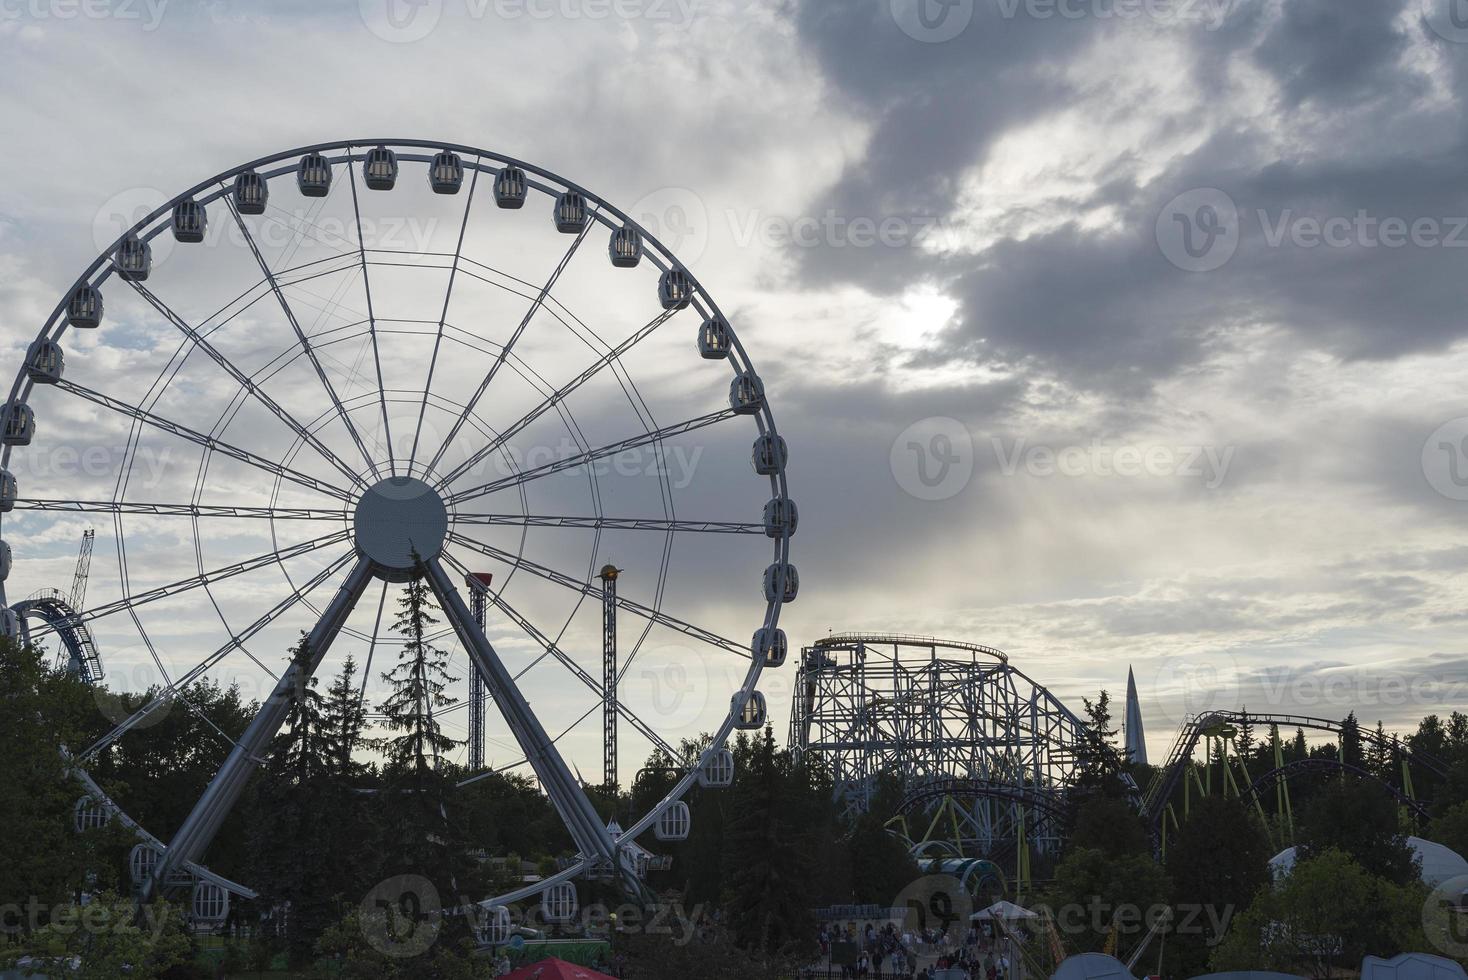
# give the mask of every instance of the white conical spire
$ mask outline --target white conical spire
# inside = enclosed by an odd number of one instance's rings
[[[1131,761],[1145,765],[1148,762],[1143,724],[1135,680],[1133,672],[1129,666],[1124,726],[1125,734],[1125,748]]]

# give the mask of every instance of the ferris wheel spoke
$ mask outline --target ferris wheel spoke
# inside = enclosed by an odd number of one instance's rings
[[[497,526],[551,527],[581,529],[595,529],[764,535],[765,525],[758,522],[728,522],[658,519],[472,513],[457,512],[453,518],[455,524]]]
[[[358,241],[358,250],[360,259],[372,350],[380,399],[384,441],[388,457],[389,471],[392,476],[397,475],[382,367],[368,267],[367,252],[363,231],[354,160],[349,153],[347,162]]]
[[[426,408],[444,336],[447,315],[456,279],[480,169],[476,161],[465,202],[464,212],[446,287],[423,394],[407,464],[409,477],[413,473],[426,412]]]
[[[518,420],[503,430],[497,437],[475,451],[463,462],[457,466],[441,481],[440,486],[448,486],[457,478],[467,473],[546,412],[560,404],[572,393],[594,377],[603,369],[652,333],[677,311],[668,309],[655,317],[616,347],[600,358],[565,385],[554,391]]]
[[[14,509],[43,512],[114,514],[145,516],[171,516],[293,520],[345,521],[351,517],[351,512],[346,510],[276,507],[260,507],[119,501],[81,501],[50,499],[16,499]]]
[[[454,584],[437,559],[426,564],[427,578],[454,631],[465,647],[516,741],[584,857],[596,859],[617,867],[617,847],[599,816],[568,767],[555,744],[529,706],[483,631],[478,627]],[[637,887],[635,877],[623,873],[633,887]]]
[[[78,612],[68,623],[86,623],[125,611],[134,611],[140,606],[201,588],[235,576],[310,553],[348,539],[349,534],[345,529],[282,549],[265,553],[228,566],[215,569],[159,587],[131,595],[113,602]],[[47,633],[54,631],[54,626],[37,626],[34,632]]]
[[[167,419],[154,413],[62,378],[53,385],[58,389],[73,394],[95,404],[219,453],[305,487],[345,501],[351,499],[349,494],[333,485],[240,448]]]
[[[374,657],[378,639],[381,633],[381,626],[387,597],[389,589],[389,583],[384,581],[375,618],[373,630],[369,642],[367,655],[363,670],[362,682],[359,689],[356,710],[360,715],[363,711],[366,689],[371,673],[371,668]]]
[[[132,281],[131,285],[151,305],[175,326],[198,348],[303,441],[335,467],[354,485],[359,485],[364,481],[313,434],[231,362],[192,326],[140,282]]]
[[[544,284],[508,341],[501,348],[498,355],[451,427],[448,435],[423,471],[428,472],[433,470],[453,443],[462,427],[473,413],[478,403],[529,324],[545,303],[547,297],[583,242],[589,230],[595,222],[589,218],[569,247],[557,266]]]
[[[160,882],[166,882],[171,871],[199,858],[217,833],[225,818],[238,800],[267,749],[285,721],[295,691],[313,675],[373,576],[370,563],[360,557],[304,642],[310,657],[304,666],[294,662],[283,672],[271,694],[263,704],[161,856],[143,894],[148,898]]]
[[[310,340],[302,328],[291,305],[285,296],[278,279],[270,267],[253,235],[232,201],[226,198],[230,212],[234,219],[293,330],[299,343],[310,361],[324,389],[367,465],[374,474],[380,477],[381,473],[359,432],[346,411]]]
[[[658,443],[665,439],[684,434],[736,417],[737,413],[732,408],[719,411],[655,430],[651,430],[619,442],[583,451],[559,460],[507,476],[452,495],[448,502],[454,505],[570,469],[630,450]]]
[[[500,596],[490,596],[491,603],[532,638],[548,653],[565,667],[600,700],[606,698],[606,691],[602,684],[588,673],[548,637]],[[616,706],[617,712],[656,747],[671,753],[673,749],[662,737],[618,699]]]
[[[80,758],[84,763],[116,742],[120,737],[139,725],[226,657],[279,618],[335,574],[355,556],[355,551],[349,551],[332,562],[270,610],[238,633],[231,636],[228,641],[185,674],[171,682],[150,701],[135,712],[85,751]]]
[[[529,573],[586,596],[599,598],[602,594],[601,588],[514,554],[451,531],[447,537],[450,542]],[[650,621],[674,630],[684,635],[748,659],[752,656],[747,646],[700,627],[618,595],[617,606]]]

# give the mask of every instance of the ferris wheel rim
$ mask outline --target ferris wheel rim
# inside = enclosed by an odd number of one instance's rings
[[[381,146],[471,154],[475,162],[463,161],[466,171],[472,167],[476,174],[494,174],[507,167],[517,167],[538,179],[526,181],[529,187],[548,195],[572,190],[596,206],[588,210],[587,230],[597,222],[615,231],[619,226],[635,229],[641,236],[649,260],[661,270],[679,269],[687,276],[693,292],[688,307],[728,324],[711,293],[681,261],[641,224],[603,198],[545,168],[514,157],[463,144],[411,139],[357,139],[312,144],[275,153],[222,172],[171,198],[128,229],[75,280],[41,328],[36,340],[60,341],[69,327],[65,314],[70,297],[82,286],[100,287],[114,276],[113,255],[131,236],[147,243],[168,228],[168,217],[180,202],[192,199],[205,206],[229,195],[228,182],[245,172],[255,172],[267,182],[295,171],[294,161],[307,154],[337,152],[341,155],[328,158],[332,164],[362,162],[371,148]],[[691,789],[711,755],[722,750],[736,726],[736,710],[732,705],[714,734],[712,744],[689,766],[667,795],[627,829],[621,839],[629,842],[646,832]],[[754,365],[736,331],[729,328],[729,359],[736,371],[754,375]],[[772,410],[766,398],[752,416],[760,436],[779,439]],[[747,697],[755,690],[764,666],[761,656],[750,656],[750,668],[735,695]],[[773,499],[790,502],[784,465],[768,476]],[[34,386],[22,367],[12,387],[9,401],[24,403]],[[763,628],[776,631],[785,600],[778,595],[767,601]],[[789,533],[774,538],[775,562],[789,566]],[[432,162],[432,153],[409,152],[399,158],[406,162]],[[0,465],[8,465],[15,447],[6,444],[0,452]],[[271,493],[272,505],[278,499],[283,477],[277,472]],[[298,436],[286,456],[291,460],[305,445]],[[221,618],[221,623],[233,639],[236,630]],[[200,465],[202,472],[211,454],[206,450]],[[386,412],[386,388],[378,382]],[[275,518],[269,518],[274,545]],[[192,517],[197,541],[198,515]],[[511,576],[521,570],[515,564]],[[650,619],[646,631],[656,624]]]

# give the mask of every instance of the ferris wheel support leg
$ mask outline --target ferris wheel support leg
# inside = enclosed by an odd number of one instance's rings
[[[644,897],[645,889],[634,873],[620,864],[617,847],[590,801],[582,791],[556,746],[532,711],[483,631],[479,629],[453,582],[436,559],[426,564],[429,581],[451,625],[468,652],[529,763],[583,855],[592,860],[601,860],[620,870],[624,885],[630,893],[639,898]]]
[[[157,893],[172,871],[200,858],[244,790],[252,774],[283,724],[298,683],[305,683],[315,671],[373,576],[371,564],[360,557],[306,640],[310,656],[310,669],[305,678],[297,678],[298,670],[294,665],[283,672],[277,684],[169,844],[143,891],[143,901]]]

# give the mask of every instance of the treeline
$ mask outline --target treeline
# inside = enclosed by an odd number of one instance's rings
[[[232,902],[230,925],[250,926],[254,943],[231,954],[236,962],[263,965],[282,954],[300,975],[451,977],[481,975],[492,964],[469,953],[475,943],[466,918],[448,916],[430,952],[404,963],[365,941],[359,907],[377,884],[404,874],[430,880],[448,909],[510,890],[522,880],[524,864],[548,875],[576,849],[549,801],[529,777],[515,773],[471,773],[446,760],[455,744],[434,715],[449,704],[447,657],[429,641],[436,612],[419,582],[404,590],[396,625],[401,641],[378,727],[367,724],[359,667],[349,658],[335,676],[296,684],[283,728],[243,797],[204,857],[209,868],[259,891],[258,902]],[[890,903],[917,874],[902,846],[871,817],[849,827],[825,774],[797,763],[768,730],[735,740],[736,784],[732,789],[695,789],[686,797],[693,819],[688,841],[659,844],[647,833],[641,843],[673,857],[671,870],[652,873],[648,884],[699,921],[701,940],[722,949],[726,961],[789,965],[814,955],[815,906],[833,903]],[[59,746],[79,753],[159,694],[157,689],[131,695],[88,686],[46,664],[38,651],[0,645],[0,777],[11,791],[0,797],[0,829],[8,854],[0,864],[0,905],[36,906],[39,912],[6,930],[12,959],[24,950],[76,951],[84,936],[58,942],[50,916],[87,893],[125,909],[132,886],[126,863],[137,838],[116,823],[78,834],[71,821],[83,787],[64,773]],[[166,841],[180,826],[259,707],[232,688],[202,680],[89,760],[87,770],[127,814]],[[629,823],[669,792],[678,767],[690,766],[708,742],[681,745],[679,761],[655,752],[630,788],[588,790],[603,818]],[[158,975],[190,976],[188,945],[181,935],[168,956],[154,957]],[[582,883],[581,903],[623,903],[610,884]],[[288,656],[300,675],[313,656],[304,637]],[[646,960],[658,948],[633,942],[630,951]]]

